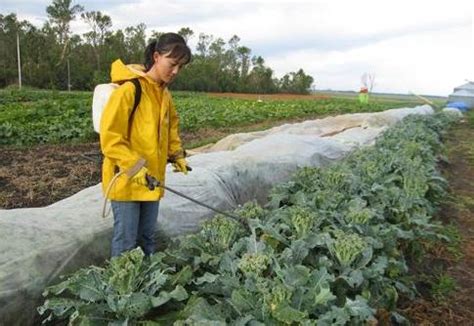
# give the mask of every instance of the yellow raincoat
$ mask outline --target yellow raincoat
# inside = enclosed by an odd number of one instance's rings
[[[163,184],[165,180],[165,170],[168,158],[173,160],[184,156],[178,131],[179,120],[170,94],[167,88],[159,86],[156,82],[145,74],[141,65],[125,65],[118,59],[112,64],[111,73],[112,82],[122,85],[112,93],[102,113],[100,128],[100,143],[104,158],[102,174],[102,187],[105,192],[114,174],[120,171],[126,172],[140,167],[144,161],[150,175],[154,177]],[[153,201],[158,200],[164,195],[163,188],[157,188],[151,192],[147,187],[131,182],[125,173],[118,177],[109,194],[108,199],[120,201]],[[135,87],[133,83],[125,81],[138,77],[142,90],[141,100],[130,120],[135,98]]]

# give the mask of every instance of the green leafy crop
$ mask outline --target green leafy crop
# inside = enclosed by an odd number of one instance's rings
[[[236,221],[230,218],[223,216],[217,216],[203,223],[202,228],[200,232],[201,236],[207,241],[210,248],[214,248],[216,252],[221,252],[229,249],[232,245],[244,232],[242,226]]]
[[[238,265],[239,268],[244,274],[249,276],[254,275],[260,276],[268,267],[271,261],[269,256],[265,254],[261,253],[245,253],[241,259]]]
[[[335,240],[329,245],[329,249],[331,253],[337,260],[343,269],[344,268],[349,267],[362,253],[367,246],[367,243],[358,235],[354,233],[346,233],[341,230],[335,230],[334,233]]]
[[[163,255],[157,254],[150,259],[145,257],[141,249],[135,249],[119,257],[112,259],[105,268],[93,267],[86,269],[82,269],[63,282],[47,288],[43,294],[45,296],[67,294],[69,298],[58,298],[54,297],[46,300],[44,304],[37,309],[41,315],[49,311],[50,315],[44,321],[50,321],[54,317],[69,318],[70,322],[80,323],[107,324],[107,321],[119,321],[124,322],[136,320],[142,317],[152,309],[161,306],[171,300],[180,301],[187,299],[188,295],[185,289],[180,285],[174,286],[169,282],[172,269],[162,263]]]
[[[292,206],[289,210],[291,225],[292,229],[293,228],[297,238],[301,238],[307,235],[311,230],[312,232],[313,227],[317,221],[317,216],[311,211],[309,209],[297,206]]]
[[[360,149],[343,160],[325,168],[303,168],[289,182],[276,186],[265,209],[252,202],[233,212],[241,217],[238,221],[220,215],[206,222],[198,233],[176,238],[168,249],[147,259],[137,250],[111,261],[105,268],[92,267],[78,271],[60,284],[48,288],[45,294],[48,298],[39,310],[41,314],[50,313],[48,320],[55,318],[68,319],[70,323],[118,323],[153,322],[165,325],[303,325],[364,325],[377,323],[375,312],[382,309],[389,312],[394,321],[406,322],[396,310],[399,297],[412,298],[416,293],[414,284],[408,276],[409,268],[406,262],[411,252],[419,251],[422,243],[446,238],[431,218],[439,201],[445,193],[447,185],[436,170],[437,156],[442,148],[442,136],[453,119],[445,114],[406,118],[379,137],[374,146]],[[452,288],[450,280],[440,279],[439,293]]]

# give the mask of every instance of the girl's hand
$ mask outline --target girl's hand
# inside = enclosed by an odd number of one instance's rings
[[[173,172],[181,172],[187,175],[188,171],[191,171],[191,168],[187,165],[187,161],[183,158],[179,158],[173,163],[172,164],[174,168]]]
[[[137,184],[148,186],[148,182],[146,178],[147,172],[148,174],[148,170],[146,167],[142,167],[137,173],[130,178],[131,181]]]

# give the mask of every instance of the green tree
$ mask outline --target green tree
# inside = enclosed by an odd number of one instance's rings
[[[112,23],[111,18],[107,15],[102,14],[100,11],[92,11],[90,12],[86,12],[81,15],[82,19],[90,26],[91,31],[84,34],[85,38],[92,48],[96,59],[97,66],[97,70],[101,72],[101,55],[102,49],[104,45],[106,37],[110,34],[110,28],[112,27]]]
[[[252,62],[253,66],[252,70],[248,76],[246,77],[247,83],[246,82],[247,87],[246,91],[252,93],[272,93],[276,92],[276,86],[274,83],[273,74],[273,70],[270,68],[265,66],[265,62],[262,56],[257,56],[252,58]]]
[[[240,68],[241,66],[240,73],[240,77],[244,80],[247,76],[249,71],[250,65],[250,59],[251,49],[245,46],[241,46],[236,49],[236,51],[238,56],[240,60]]]
[[[300,69],[295,73],[293,74],[293,78],[294,90],[296,93],[305,94],[309,93],[309,91],[314,80],[312,76],[306,74],[303,70],[304,69]]]
[[[165,34],[164,32],[160,32],[155,30],[153,30],[151,34],[151,36],[148,40],[148,43],[150,43],[154,40],[156,39],[157,40],[159,39],[161,35]]]
[[[229,48],[226,54],[226,59],[227,67],[232,75],[232,77],[236,79],[236,80],[240,80],[241,76],[241,68],[238,56],[238,54],[237,50],[239,46],[240,39],[237,35],[233,35],[229,40],[228,42]]]
[[[46,35],[40,30],[27,21],[19,21],[14,13],[7,15],[0,15],[0,87],[4,87],[10,84],[17,83],[18,79],[17,52],[17,32],[19,37],[21,53],[22,80],[25,85],[41,86],[50,85],[46,67],[47,63],[46,55],[49,50],[47,46],[52,44],[48,42]],[[57,42],[53,40],[54,47]]]
[[[280,87],[281,91],[291,93],[305,94],[309,93],[310,88],[314,81],[313,77],[304,73],[303,69],[300,69],[296,72],[291,72],[283,76],[280,80]]]
[[[125,35],[123,31],[119,29],[112,33],[105,39],[104,52],[104,60],[109,63],[111,63],[116,60],[120,58],[126,60],[127,58],[127,53],[128,49],[127,48],[125,39]]]
[[[214,38],[210,35],[206,35],[208,34],[201,33],[199,36],[199,41],[198,41],[196,49],[199,55],[203,56],[201,57],[205,57],[208,55],[209,47],[213,39]]]
[[[79,5],[72,5],[72,0],[53,0],[53,3],[46,8],[50,23],[54,30],[58,36],[58,41],[62,48],[60,59],[57,65],[61,64],[66,56],[70,37],[71,33],[70,28],[70,22],[75,19],[76,14],[81,12],[85,9]]]
[[[83,12],[83,6],[72,4],[72,0],[53,0],[51,5],[47,6],[48,21],[39,29],[27,21],[18,21],[16,14],[0,15],[0,88],[17,82],[16,34],[20,39],[23,79],[25,84],[43,88],[64,89],[70,83],[77,89],[89,90],[99,83],[103,83],[109,80],[110,64],[117,59],[121,59],[126,63],[141,63],[146,45],[146,25],[142,24],[112,31],[112,19],[99,11]],[[221,38],[212,35],[201,33],[191,62],[181,73],[171,86],[174,89],[198,91],[269,93],[280,92],[306,93],[314,80],[301,69],[296,72],[289,72],[279,80],[273,77],[274,71],[265,65],[265,59],[259,55],[251,57],[252,51],[249,47],[240,44],[240,38],[235,34],[226,42]],[[81,36],[72,34],[70,24],[80,11],[82,19],[89,25],[90,30]],[[188,41],[195,35],[189,27],[182,27],[177,31]],[[160,37],[163,33],[152,30],[151,39]],[[68,79],[68,66],[64,63],[69,63],[71,73]]]
[[[17,16],[14,14],[10,14],[5,16],[0,15],[0,79],[0,85],[5,86],[15,81],[17,75],[16,36],[17,32],[20,33],[20,40],[23,40],[23,35],[22,24],[17,20]]]
[[[194,34],[194,32],[188,27],[182,27],[177,33],[182,36],[185,40],[187,43],[190,39]]]
[[[220,61],[222,61],[225,50],[225,43],[222,38],[218,38],[212,42],[209,46],[208,51],[209,56]]]
[[[143,23],[138,24],[138,25],[125,28],[125,46],[127,50],[127,55],[125,60],[130,63],[138,63],[143,62],[143,54],[145,50],[146,46],[146,35],[145,33],[146,29],[146,25]]]

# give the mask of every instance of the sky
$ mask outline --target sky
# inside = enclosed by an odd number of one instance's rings
[[[254,55],[261,55],[278,77],[301,68],[315,79],[314,88],[318,90],[347,90],[358,91],[361,86],[361,76],[365,73],[375,75],[374,92],[409,93],[446,96],[451,93],[453,88],[474,79],[474,0],[453,0],[449,1],[403,0],[392,1],[374,0],[343,1],[339,0],[290,1],[268,0],[249,1],[245,0],[213,0],[201,1],[179,0],[101,0],[75,0],[72,4],[80,4],[88,11],[99,10],[111,17],[114,29],[120,29],[140,23],[146,23],[148,34],[153,30],[162,32],[177,31],[183,27],[190,27],[196,34],[189,42],[193,49],[201,32],[228,41],[234,34],[239,36],[241,45],[249,47]],[[25,19],[39,27],[47,20],[46,7],[53,1],[2,0],[0,4],[0,14],[16,13],[20,19]],[[80,34],[87,31],[87,25],[79,19],[72,23],[73,32]]]

